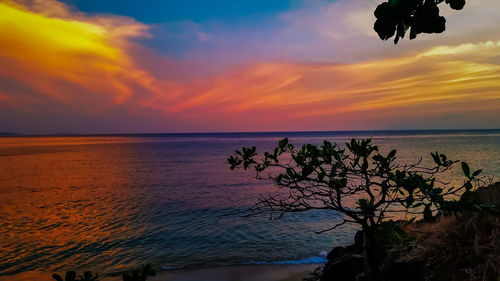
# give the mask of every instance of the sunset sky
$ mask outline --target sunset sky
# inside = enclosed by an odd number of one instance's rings
[[[220,1],[194,0],[179,1],[161,0],[142,1],[136,0],[111,1],[83,0],[32,0],[0,1],[0,131],[33,134],[70,133],[127,133],[332,130],[419,129],[500,128],[500,0],[467,1],[464,10],[456,11],[443,4],[440,11],[447,19],[446,32],[436,35],[420,35],[414,40],[403,39],[398,45],[379,39],[373,29],[373,10],[383,0],[287,0]]]

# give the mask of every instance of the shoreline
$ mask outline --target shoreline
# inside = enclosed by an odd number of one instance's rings
[[[215,267],[211,267],[195,269],[188,269],[170,270],[158,272],[156,276],[147,280],[156,281],[164,280],[175,281],[197,281],[201,280],[206,281],[301,281],[311,273],[315,269],[323,264],[312,264],[262,264],[240,265],[232,265]],[[108,281],[120,280],[122,279],[111,279]]]
[[[309,264],[269,264],[233,265],[192,269],[175,269],[158,271],[156,275],[147,279],[149,281],[220,281],[301,281],[318,267],[324,265],[323,263],[313,263]],[[8,276],[0,276],[0,281],[27,281],[52,280],[52,272],[33,271],[30,271]],[[103,275],[100,281],[121,281],[122,277],[119,275],[115,276]]]

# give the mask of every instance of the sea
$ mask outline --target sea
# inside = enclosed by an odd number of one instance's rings
[[[226,158],[243,146],[256,146],[260,153],[275,147],[279,139],[286,137],[298,147],[304,143],[319,144],[326,140],[343,145],[352,138],[370,138],[384,153],[397,148],[397,160],[401,163],[413,163],[422,159],[423,164],[431,164],[430,152],[438,151],[445,154],[451,159],[467,161],[472,170],[483,169],[482,175],[495,182],[500,179],[500,130],[435,130],[431,131],[357,131],[333,132],[230,133],[123,135],[26,136],[0,137],[0,276],[12,276],[28,271],[59,272],[65,270],[88,270],[111,273],[135,267],[148,262],[163,270],[249,264],[300,264],[325,262],[325,253],[333,247],[352,243],[356,227],[352,225],[344,225],[334,231],[315,234],[341,221],[342,216],[332,211],[313,211],[289,214],[280,219],[270,219],[269,213],[246,217],[247,211],[261,196],[276,189],[271,182],[256,179],[254,171],[230,170]],[[449,174],[447,181],[460,183],[464,179],[458,169]]]

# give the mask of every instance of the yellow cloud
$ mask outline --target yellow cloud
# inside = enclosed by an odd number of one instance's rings
[[[466,54],[477,53],[477,52],[488,51],[497,47],[500,46],[500,41],[489,41],[485,42],[482,42],[474,44],[470,43],[453,46],[438,46],[430,49],[430,50],[424,52],[419,56],[434,56]]]
[[[120,104],[132,97],[134,85],[148,87],[147,81],[151,79],[147,73],[135,67],[133,61],[126,53],[132,37],[147,36],[147,26],[124,17],[87,17],[80,13],[74,13],[64,4],[53,1],[34,1],[29,7],[11,2],[0,2],[0,58],[5,66],[0,69],[0,75],[23,84],[31,86],[34,91],[71,105],[94,107],[103,107],[107,104]],[[53,6],[41,4],[53,2]]]

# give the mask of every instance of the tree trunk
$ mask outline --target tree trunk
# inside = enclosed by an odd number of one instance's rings
[[[364,239],[365,245],[364,243],[366,273],[369,280],[375,281],[379,281],[379,274],[380,258],[377,254],[377,247],[374,228],[367,226],[363,228],[364,235]]]

